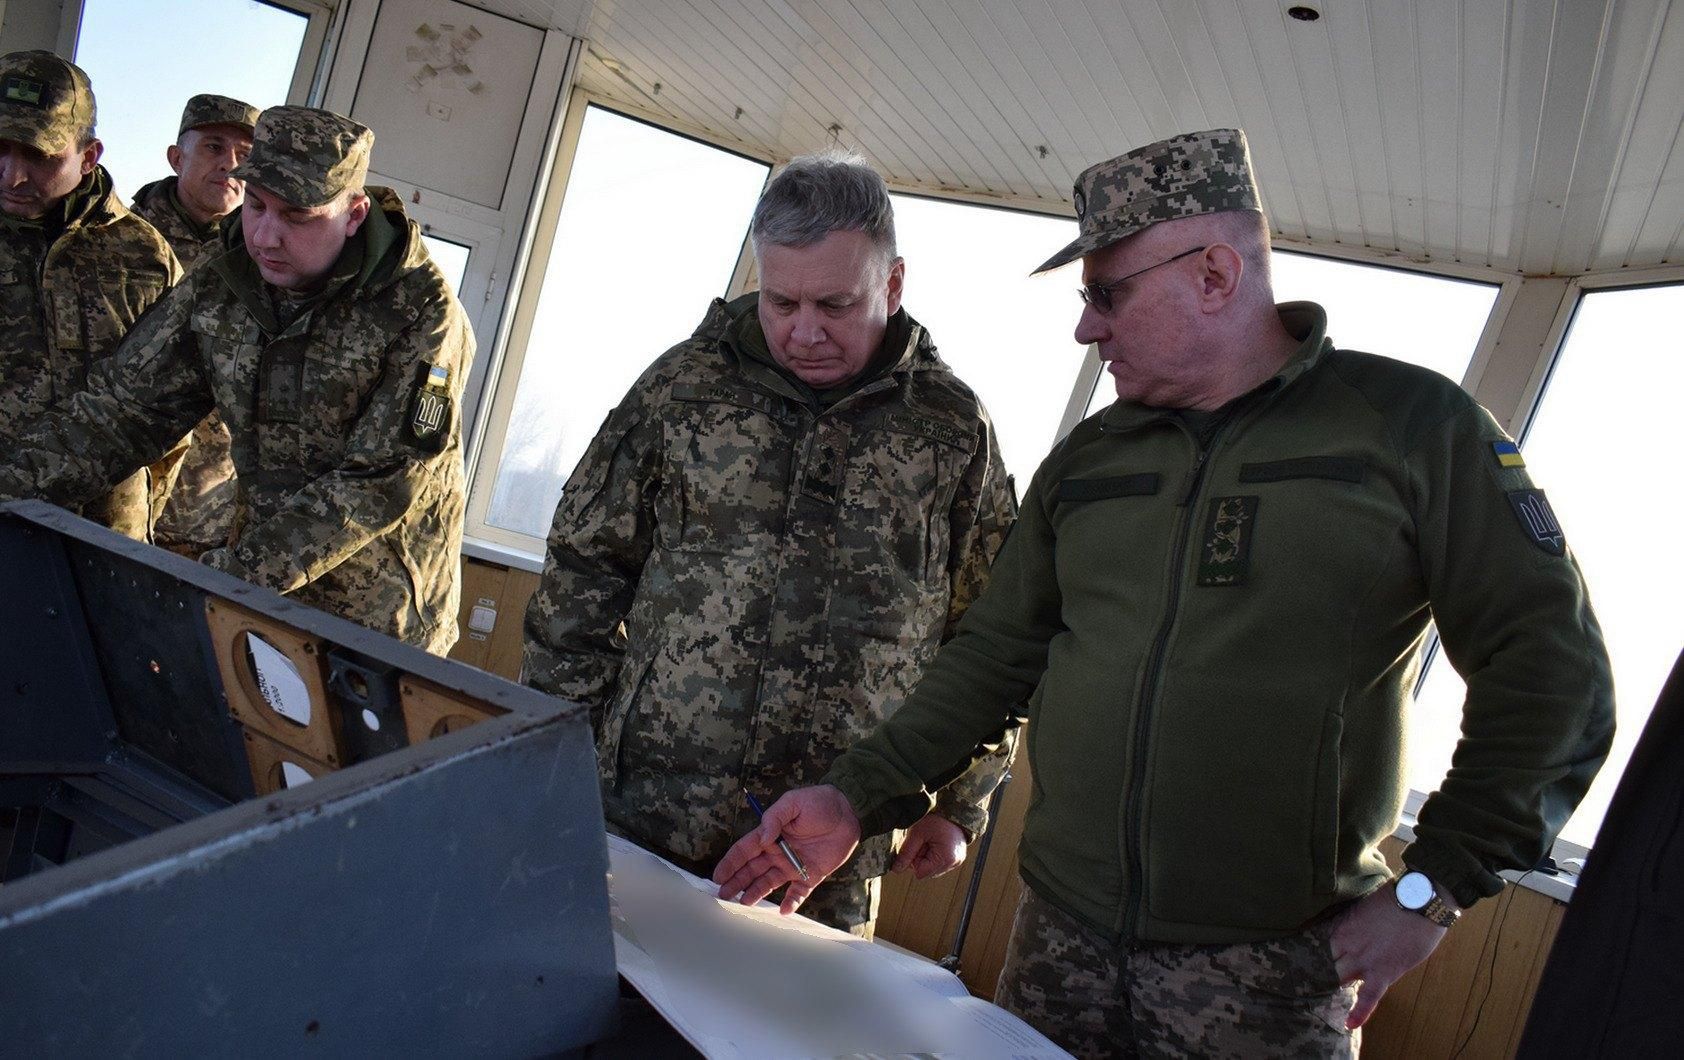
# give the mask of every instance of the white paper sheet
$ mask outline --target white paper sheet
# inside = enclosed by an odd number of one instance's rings
[[[311,701],[308,687],[294,663],[282,652],[257,635],[247,633],[246,641],[259,691],[265,701],[276,713],[301,726],[308,726],[311,718]]]
[[[958,978],[923,958],[850,936],[801,917],[782,917],[769,902],[750,908],[716,899],[717,887],[622,839],[609,836],[610,896],[619,970],[675,1028],[700,1051],[711,1058],[963,1057],[1035,1060],[1069,1055],[1012,1015],[969,994]]]

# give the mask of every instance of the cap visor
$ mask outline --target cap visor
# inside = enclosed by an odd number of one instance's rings
[[[1091,233],[1079,237],[1041,265],[1032,271],[1031,276],[1060,267],[1088,254],[1117,242],[1129,233],[1116,234],[1111,232]]]

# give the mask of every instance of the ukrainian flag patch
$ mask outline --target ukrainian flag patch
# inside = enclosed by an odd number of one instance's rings
[[[1525,462],[1515,442],[1505,440],[1491,443],[1494,455],[1499,465],[1505,468],[1525,468]]]
[[[19,103],[40,107],[42,102],[43,83],[14,75],[9,75],[0,84],[0,92],[7,102]]]

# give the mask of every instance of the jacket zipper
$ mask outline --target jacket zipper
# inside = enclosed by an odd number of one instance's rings
[[[827,407],[814,411],[791,394],[777,394],[783,400],[792,400],[801,407],[805,420],[801,435],[803,442],[798,455],[792,462],[786,485],[786,506],[793,506],[812,445],[816,438],[818,426],[825,417],[837,409],[854,402],[861,397],[897,386],[892,374],[874,381]],[[763,658],[755,689],[755,696],[742,756],[736,771],[737,787],[746,786],[748,765],[757,738],[762,709],[765,662]],[[777,619],[776,602],[778,583],[772,587],[773,611],[768,615],[767,638],[769,648],[771,630]],[[782,544],[780,540],[779,582],[782,578]],[[756,793],[762,797],[771,793]]]
[[[1195,445],[1196,455],[1186,490],[1178,504],[1183,508],[1171,561],[1171,582],[1164,616],[1148,657],[1140,702],[1136,711],[1135,739],[1128,802],[1123,809],[1125,828],[1124,845],[1131,868],[1133,887],[1132,901],[1127,906],[1121,937],[1128,946],[1134,943],[1144,901],[1144,869],[1140,838],[1141,810],[1151,710],[1155,702],[1168,640],[1176,619],[1185,574],[1184,567],[1197,496],[1202,486],[1210,456],[1231,421],[1230,415],[1218,425],[1204,445],[1185,425],[1177,424]]]

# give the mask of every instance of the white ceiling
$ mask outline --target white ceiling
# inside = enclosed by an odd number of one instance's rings
[[[584,37],[589,45],[579,81],[592,92],[777,159],[839,143],[860,149],[897,185],[991,196],[1067,213],[1072,178],[1086,165],[1176,132],[1237,124],[1247,130],[1268,211],[1279,235],[1295,240],[1371,247],[1429,261],[1455,261],[1532,274],[1573,274],[1679,261],[1684,250],[1684,0],[1312,0],[1317,22],[1291,20],[1277,0],[494,0],[484,7]]]

